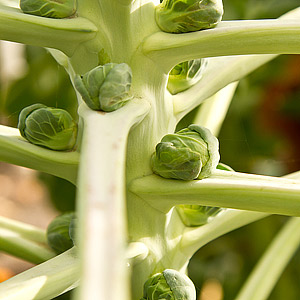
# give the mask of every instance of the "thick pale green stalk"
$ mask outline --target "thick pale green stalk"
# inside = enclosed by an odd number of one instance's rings
[[[186,227],[185,231],[182,238],[181,247],[188,257],[192,257],[192,256],[197,250],[213,240],[231,231],[253,222],[269,216],[269,214],[257,212],[226,209],[218,215],[209,223],[199,227]],[[295,173],[294,173],[283,176],[285,178],[296,179],[299,183],[300,177],[300,171]]]
[[[0,300],[42,300],[51,299],[77,286],[79,281],[79,261],[77,258],[76,247],[74,247],[60,255],[53,258],[48,261],[17,275],[7,280],[0,284]]]
[[[75,50],[80,44],[89,40],[95,37],[97,32],[97,27],[87,19],[81,18],[55,19],[39,17],[26,14],[23,13],[20,9],[7,7],[0,4],[0,25],[1,29],[0,34],[0,39],[37,46],[53,48],[60,50],[69,56],[73,54]]]
[[[249,56],[229,57],[217,57],[208,59],[208,66],[202,79],[197,84],[186,91],[178,94],[172,97],[174,104],[174,112],[178,119],[179,120],[189,112],[200,104],[205,100],[210,97],[229,84],[239,80],[253,71],[262,65],[268,62],[276,57],[276,55],[247,55]]]
[[[32,225],[27,224],[25,223],[0,216],[0,228],[3,229],[7,229],[13,231],[21,236],[30,240],[38,243],[47,245],[47,239],[45,230],[43,230]]]
[[[201,57],[209,57],[235,55],[264,54],[299,54],[300,50],[300,40],[294,37],[300,34],[300,22],[299,20],[300,8],[297,8],[288,18],[273,20],[228,21],[219,22],[217,28],[184,34],[173,34],[161,32],[155,33],[147,38],[143,44],[143,52],[157,63],[166,73],[175,65],[181,62]]]
[[[152,206],[163,211],[169,211],[171,207],[181,204],[193,204],[222,207],[247,210],[294,216],[300,216],[300,187],[299,182],[291,179],[280,178],[216,170],[210,177],[200,180],[184,181],[165,179],[155,175],[152,175],[132,181],[130,190],[144,199]]]
[[[45,231],[30,225],[26,224],[6,218],[0,216],[0,251],[6,252],[6,253],[34,263],[38,264],[47,260],[55,256],[55,254],[48,246]]]
[[[206,100],[199,108],[195,117],[193,121],[194,124],[197,124],[207,128],[211,131],[213,135],[217,136],[223,123],[233,96],[237,86],[239,82],[234,82],[222,89],[214,95]]]
[[[285,225],[269,246],[265,253],[261,258],[243,287],[237,296],[235,300],[266,300],[271,292],[274,286],[280,277],[284,269],[298,248],[300,243],[300,218],[291,218]]]
[[[125,172],[127,136],[132,126],[142,120],[149,110],[150,106],[147,102],[140,99],[136,99],[131,101],[121,109],[111,113],[107,113],[92,111],[84,105],[79,110],[80,114],[84,121],[84,131],[80,169],[78,202],[79,226],[79,240],[81,263],[82,282],[77,295],[78,299],[106,299],[117,300],[122,299],[126,300],[130,299],[129,292],[129,282],[128,269],[126,265],[126,231]]]
[[[202,247],[215,239],[229,232],[246,225],[259,220],[268,216],[269,214],[257,212],[242,211],[240,210],[226,209],[218,215],[209,223],[199,227],[186,227],[181,243],[181,248],[183,252],[187,255],[190,259],[194,253]]]
[[[38,264],[47,260],[55,256],[55,253],[47,247],[22,236],[22,235],[10,229],[0,228],[0,250],[6,253],[33,263]]]
[[[79,153],[75,151],[71,152],[59,151],[54,151],[31,144],[21,137],[18,129],[1,125],[0,126],[0,160],[6,162],[30,168],[44,172],[66,179],[75,184],[76,182],[79,157]]]

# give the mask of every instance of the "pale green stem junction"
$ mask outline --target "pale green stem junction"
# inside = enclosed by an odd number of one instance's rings
[[[79,261],[76,254],[77,250],[75,246],[69,250],[39,265],[32,268],[9,279],[0,284],[0,290],[1,300],[42,300],[51,299],[78,286],[79,280]]]
[[[1,161],[34,169],[39,171],[44,172],[66,179],[75,184],[76,182],[79,159],[79,153],[76,151],[71,152],[59,151],[54,151],[31,144],[21,137],[18,129],[6,126],[0,125],[0,157]]]

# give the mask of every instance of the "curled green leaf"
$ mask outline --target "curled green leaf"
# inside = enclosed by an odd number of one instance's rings
[[[170,71],[167,86],[167,88],[172,95],[176,94],[186,90],[191,87],[195,84],[202,78],[203,72],[207,65],[207,60],[202,58],[203,59],[197,59],[189,61],[186,61],[177,65]]]
[[[189,127],[181,130],[176,133],[167,135],[163,137],[160,143],[156,145],[156,150],[152,157],[151,161],[153,172],[165,178],[179,179],[184,180],[202,179],[210,176],[213,171],[215,170],[220,158],[218,149],[219,145],[217,138],[213,136],[208,129],[198,125],[190,125]]]
[[[35,104],[23,109],[20,114],[19,117],[18,127],[21,135],[31,143],[54,150],[71,150],[75,146],[77,135],[77,125],[76,123],[68,112],[62,109],[48,107],[42,104]]]
[[[69,233],[71,220],[72,221],[73,220],[75,215],[74,212],[69,212],[56,217],[48,226],[47,231],[47,238],[49,246],[56,252],[59,254],[69,249],[74,246],[73,240],[71,238]]]
[[[132,76],[132,72],[129,66],[124,63],[119,64],[109,63],[102,66],[99,66],[86,73],[82,76],[77,75],[74,81],[75,87],[81,95],[86,104],[93,110],[101,110],[106,112],[110,112],[116,110],[126,104],[132,97],[130,94]]]
[[[192,281],[186,275],[179,272],[175,270],[169,269],[165,269],[162,273],[158,273],[154,275],[147,280],[144,285],[144,291],[142,300],[196,300],[196,293],[194,285]]]
[[[166,32],[173,33],[181,33],[197,31],[204,29],[208,29],[216,26],[220,21],[222,17],[223,13],[223,5],[222,0],[163,0],[161,4],[156,7],[156,21],[161,30]]]
[[[43,17],[60,19],[69,17],[75,14],[77,7],[77,0],[20,0],[20,7],[23,12],[29,14]]]

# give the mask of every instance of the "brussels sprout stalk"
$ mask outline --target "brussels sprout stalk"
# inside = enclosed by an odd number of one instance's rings
[[[78,185],[77,207],[78,229],[75,237],[76,247],[21,275],[0,285],[1,294],[14,299],[49,299],[77,286],[79,276],[82,282],[74,297],[78,300],[95,299],[126,300],[137,300],[143,297],[143,283],[153,275],[172,269],[182,274],[186,273],[189,259],[197,249],[218,236],[265,216],[262,212],[288,215],[299,211],[299,184],[294,180],[215,170],[215,163],[210,165],[210,148],[195,126],[177,134],[175,129],[180,119],[223,87],[241,78],[278,54],[289,53],[299,53],[299,9],[289,16],[290,20],[232,21],[221,22],[214,28],[206,30],[197,26],[202,22],[216,24],[207,17],[199,20],[198,1],[185,0],[173,1],[144,0],[137,1],[123,0],[78,0],[76,13],[62,19],[51,18],[24,13],[19,9],[0,4],[0,39],[25,43],[49,48],[52,55],[68,72],[72,82],[76,87],[80,121],[78,125],[83,137],[73,149],[52,150],[29,143],[18,135],[1,135],[7,128],[0,127],[0,159],[31,167],[69,179]],[[210,58],[201,79],[174,95],[166,90],[168,75],[174,66],[195,60]],[[208,218],[206,224],[196,227],[187,227],[173,207],[177,205],[198,205],[235,208],[225,210]],[[166,179],[152,173],[151,158],[156,146],[167,135],[167,145],[180,154],[175,161],[180,168],[183,164],[196,165],[197,169],[170,168],[168,158],[173,157],[168,151],[161,151],[163,160],[154,161],[155,171],[164,171]],[[138,250],[128,263],[128,242],[144,244],[146,250],[140,258]],[[114,64],[99,88],[99,76],[93,71],[103,68],[106,63]],[[112,69],[125,63],[132,72],[123,77],[117,72],[109,79]],[[212,8],[217,1],[201,1],[207,3],[205,12],[215,13]],[[226,58],[222,56],[255,54],[255,56]],[[181,162],[180,158],[186,158],[186,152],[196,159]],[[103,53],[107,54],[109,61],[98,57]],[[176,180],[169,176],[171,172],[179,176]],[[275,54],[263,58],[256,54]],[[108,109],[102,109],[102,102],[103,98]],[[214,115],[218,124],[222,123],[218,115]],[[222,117],[228,108],[222,106]],[[178,25],[184,31],[177,34]],[[253,210],[248,212],[238,211],[234,209]],[[171,17],[180,15],[179,21]],[[56,102],[65,101],[58,96]],[[190,16],[190,21],[181,18]],[[45,99],[30,99],[35,102]],[[165,11],[158,12],[164,6]]]

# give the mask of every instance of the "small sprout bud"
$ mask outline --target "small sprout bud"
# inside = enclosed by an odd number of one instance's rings
[[[156,151],[153,155],[151,160],[153,172],[165,178],[170,178],[184,180],[191,180],[209,177],[216,168],[219,161],[218,142],[217,138],[213,136],[209,130],[199,125],[190,125],[189,127],[181,130],[174,134],[169,134],[163,137],[160,143],[156,147]]]
[[[69,17],[75,14],[77,7],[77,0],[44,0],[20,0],[20,7],[23,12],[29,14],[43,17],[60,19]]]
[[[18,127],[21,135],[31,143],[54,150],[72,150],[76,142],[77,132],[77,125],[69,113],[62,109],[48,107],[42,104],[34,104],[23,109],[20,114],[19,117]]]
[[[196,60],[186,61],[177,65],[170,71],[167,86],[167,88],[171,94],[175,95],[176,94],[186,90],[191,87],[195,84],[200,80],[205,69],[207,64],[207,59],[194,59]]]
[[[204,29],[208,29],[216,26],[221,19],[223,14],[223,7],[222,0],[163,0],[161,4],[156,7],[156,21],[161,30],[166,32],[173,33],[181,33],[197,31]]]
[[[186,275],[174,270],[170,269],[166,269],[161,273],[156,274],[151,277],[145,282],[144,287],[144,291],[142,300],[196,300],[196,293],[194,285],[192,281]]]
[[[222,208],[206,206],[196,205],[177,205],[176,209],[182,221],[186,226],[191,227],[199,226],[204,225],[208,223],[218,214],[223,210]]]
[[[119,64],[109,63],[102,66],[99,66],[86,73],[82,76],[76,75],[74,83],[76,88],[81,95],[83,99],[90,108],[94,110],[101,110],[106,112],[110,112],[116,110],[126,104],[132,97],[129,92],[131,87],[132,73],[130,67],[124,63]]]
[[[74,212],[69,212],[56,217],[49,225],[47,229],[47,238],[49,246],[56,252],[59,254],[69,249],[74,246],[74,244],[69,234],[70,226],[70,224],[75,215]]]

